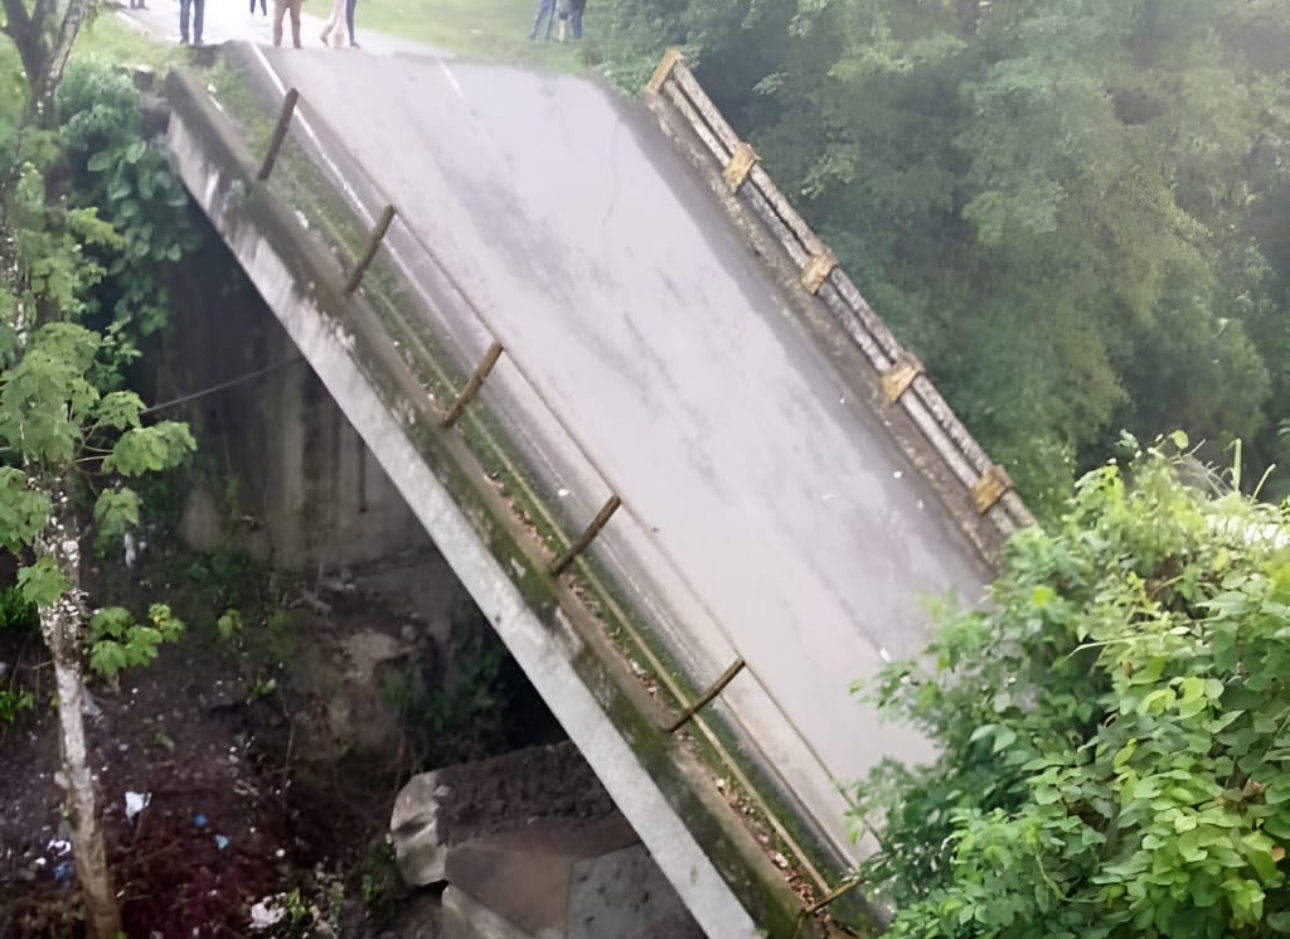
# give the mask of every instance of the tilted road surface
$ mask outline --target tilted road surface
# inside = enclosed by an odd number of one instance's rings
[[[850,697],[849,684],[876,671],[885,657],[911,653],[926,639],[926,599],[954,591],[969,604],[978,601],[989,570],[867,405],[853,398],[708,190],[642,107],[581,78],[422,56],[374,56],[264,49],[259,60],[285,87],[296,86],[466,294],[630,511],[630,522],[612,522],[606,536],[641,590],[661,596],[680,624],[670,641],[697,671],[714,676],[737,652],[749,665],[724,698],[748,733],[838,842],[844,842],[841,802],[831,781],[854,779],[886,755],[921,757],[927,745],[909,731],[883,724]],[[481,325],[475,313],[446,301],[438,313],[463,348],[480,348]],[[551,440],[545,458],[551,468],[573,466],[565,442]],[[442,294],[441,276],[427,277],[426,294]],[[544,445],[537,419],[527,429]],[[593,509],[604,494],[583,494]]]

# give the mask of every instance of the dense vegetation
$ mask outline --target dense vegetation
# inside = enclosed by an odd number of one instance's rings
[[[1180,482],[1173,461],[1152,450],[1125,470],[1110,464],[1083,478],[1062,522],[1014,537],[989,612],[947,612],[926,660],[893,663],[868,691],[892,713],[909,720],[938,742],[943,752],[932,767],[884,766],[858,792],[861,815],[886,819],[882,852],[865,870],[866,881],[899,908],[891,934],[900,937],[1179,937],[1269,936],[1290,934],[1290,897],[1283,864],[1290,841],[1290,536],[1285,512],[1234,493],[1215,496]]]
[[[60,5],[4,0],[5,30],[13,45],[0,51],[0,73],[9,93],[0,97],[0,548],[17,562],[17,605],[36,609],[42,637],[51,655],[57,700],[66,808],[90,939],[110,939],[120,932],[119,902],[108,867],[96,786],[89,760],[83,714],[86,655],[90,668],[113,680],[120,668],[152,661],[159,643],[175,638],[183,627],[164,604],[154,604],[141,623],[125,608],[101,610],[91,617],[83,585],[82,547],[88,526],[99,542],[119,538],[140,521],[134,479],[176,465],[196,447],[185,424],[145,421],[143,400],[125,388],[124,371],[139,354],[139,340],[163,325],[168,302],[159,285],[159,265],[177,261],[194,238],[185,221],[186,196],[162,157],[143,137],[139,99],[129,79],[106,65],[67,65],[76,36],[90,10],[87,0]],[[33,700],[6,688],[8,719]]]
[[[1040,516],[1053,517],[1078,473],[1102,462],[1123,427],[1146,439],[1181,426],[1213,456],[1232,440],[1243,439],[1248,480],[1290,456],[1290,339],[1285,312],[1290,291],[1290,169],[1285,144],[1290,126],[1290,2],[1272,0],[614,0],[608,51],[617,77],[637,88],[663,46],[684,46],[706,87],[836,251],[880,314],[923,360],[961,416],[996,459],[1006,463]],[[1267,494],[1290,493],[1289,471],[1270,477]]]

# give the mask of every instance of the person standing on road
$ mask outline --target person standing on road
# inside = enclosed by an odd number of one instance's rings
[[[267,16],[267,0],[259,0],[262,15]],[[256,6],[256,0],[250,0],[250,12],[253,16],[255,12]]]
[[[320,37],[323,44],[328,47],[339,46],[342,40],[342,24],[345,14],[346,0],[333,0],[332,8],[328,19],[324,25]]]
[[[282,45],[284,16],[289,12],[290,16],[293,44],[296,49],[302,48],[301,37],[301,12],[302,0],[274,0],[275,7],[273,22],[273,45],[277,47]],[[204,0],[195,0],[195,2],[204,2]],[[189,0],[181,0],[182,3]]]
[[[346,22],[350,47],[356,49],[360,48],[359,44],[356,40],[355,27],[355,13],[357,0],[346,0]]]
[[[188,45],[190,41],[190,12],[191,14],[191,34],[193,41],[196,45],[202,45],[205,0],[180,0],[180,28],[181,44]]]
[[[586,0],[557,0],[556,12],[559,18],[558,41],[563,44],[570,39],[579,40],[583,37],[583,16],[586,5]]]
[[[530,36],[531,41],[536,39],[544,21],[546,22],[546,33],[545,38],[549,40],[555,17],[555,6],[556,0],[539,0],[539,9]]]
[[[324,45],[339,47],[343,41],[342,22],[348,34],[349,44],[352,48],[360,48],[355,36],[354,17],[357,0],[335,0],[330,17],[321,34],[321,39]]]

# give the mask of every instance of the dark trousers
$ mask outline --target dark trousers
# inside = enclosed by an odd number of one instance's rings
[[[192,40],[198,44],[202,42],[205,0],[180,0],[180,24],[181,42],[188,43],[190,38],[190,10],[192,15]]]
[[[555,0],[539,0],[539,9],[531,31],[530,39],[537,39],[543,23],[546,23],[546,33],[544,38],[549,39],[555,20]]]
[[[259,0],[261,10],[262,14],[267,16],[267,0]],[[256,0],[250,0],[250,12],[254,14],[256,7]]]
[[[355,44],[355,21],[354,19],[357,0],[347,0],[346,5],[346,21],[348,32],[349,40],[351,44]]]

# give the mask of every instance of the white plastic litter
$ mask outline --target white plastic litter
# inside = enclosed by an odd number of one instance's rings
[[[279,923],[285,915],[285,911],[282,907],[272,904],[276,897],[271,897],[258,902],[251,907],[251,930],[257,932],[265,930]]]
[[[151,793],[141,793],[130,791],[125,792],[125,813],[128,820],[132,820],[142,812],[150,803]]]

